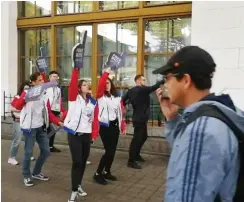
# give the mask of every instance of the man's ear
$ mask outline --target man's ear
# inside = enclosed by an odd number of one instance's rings
[[[189,89],[192,84],[192,80],[190,75],[188,74],[184,74],[183,78],[182,79],[184,83],[184,89]]]

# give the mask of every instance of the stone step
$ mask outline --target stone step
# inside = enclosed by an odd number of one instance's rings
[[[160,132],[163,133],[163,128],[155,127],[150,127],[149,125],[148,130],[148,134],[149,136],[147,140],[142,149],[142,153],[161,155],[169,155],[169,147],[167,142],[165,138],[161,136],[162,137],[159,136]],[[132,135],[133,129],[131,125],[128,125],[127,133],[129,134],[125,135],[120,136],[118,144],[117,149],[123,151],[128,151],[132,137]],[[6,139],[12,139],[12,119],[8,118],[6,120],[2,120],[1,125],[1,138]],[[60,144],[67,145],[67,133],[64,132],[66,131],[60,130],[56,135],[55,140],[55,144]],[[103,148],[103,145],[100,138],[97,138],[92,145],[92,147],[97,148]],[[151,136],[152,132],[153,134],[157,133],[159,135],[157,136]]]

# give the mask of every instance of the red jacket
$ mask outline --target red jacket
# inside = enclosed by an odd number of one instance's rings
[[[110,73],[104,72],[100,79],[99,80],[97,92],[97,104],[95,108],[94,114],[93,129],[92,134],[92,138],[94,139],[98,136],[100,127],[100,123],[103,123],[99,120],[103,112],[103,110],[99,110],[100,105],[107,104],[105,103],[104,103],[103,99],[102,99],[106,90],[106,82],[108,78],[109,74]],[[120,117],[119,120],[120,131],[123,133],[125,132],[126,128],[124,117],[125,112],[123,103],[121,99],[122,98],[116,98],[114,99],[119,99],[119,109],[121,109],[121,114],[117,117]],[[106,111],[105,109],[104,111]]]

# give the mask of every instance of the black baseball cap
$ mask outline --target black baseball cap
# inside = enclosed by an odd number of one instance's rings
[[[202,75],[211,76],[215,70],[216,65],[212,57],[208,52],[201,48],[197,46],[186,46],[175,53],[168,61],[165,65],[153,71],[153,74],[160,74],[164,75],[168,73],[179,73],[198,74]]]

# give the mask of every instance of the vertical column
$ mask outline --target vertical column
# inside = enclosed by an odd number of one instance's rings
[[[51,25],[51,65],[50,69],[51,71],[53,70],[57,70],[57,65],[56,50],[56,27],[53,25]]]
[[[138,35],[137,52],[138,52],[137,55],[137,74],[143,74],[144,72],[144,23],[143,18],[140,17],[138,21]]]
[[[9,2],[1,2],[1,38],[2,43],[1,46],[1,73],[2,71],[1,78],[1,101],[3,101],[3,93],[5,90],[6,96],[7,96],[16,94],[17,90],[18,80],[18,44],[18,35],[16,23],[18,11],[17,13],[17,2],[11,1],[7,1]],[[1,115],[3,115],[3,107],[4,103],[2,102],[1,106],[2,110]],[[9,105],[6,104],[6,110],[9,111]]]
[[[98,71],[97,54],[97,32],[98,34],[97,26],[98,28],[97,23],[93,23],[92,28],[92,67],[91,71],[92,85],[92,91],[94,96],[96,95],[97,87],[97,75]]]

